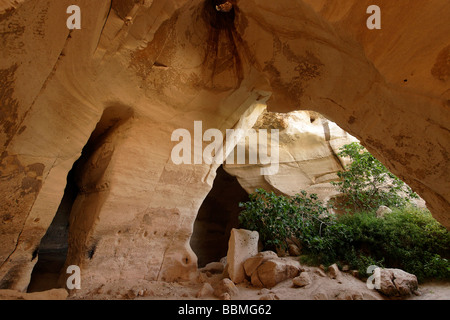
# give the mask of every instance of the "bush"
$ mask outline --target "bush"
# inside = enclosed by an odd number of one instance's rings
[[[357,141],[342,147],[339,155],[345,157],[350,157],[351,163],[347,166],[345,171],[341,171],[337,173],[340,180],[336,182],[332,182],[344,196],[344,200],[343,206],[348,211],[357,212],[374,210],[383,205],[393,208],[398,208],[403,207],[408,204],[410,200],[418,197],[406,184],[394,175],[379,161],[374,157],[362,146]]]
[[[449,231],[432,218],[430,211],[413,207],[408,207],[395,210],[381,219],[376,219],[371,223],[361,223],[368,214],[362,214],[340,219],[340,223],[353,224],[352,230],[359,229],[359,235],[354,234],[354,247],[359,248],[366,246],[370,247],[370,254],[375,259],[384,259],[384,263],[390,267],[397,267],[414,274],[421,280],[428,278],[450,278],[450,265],[447,259],[450,258],[450,235]]]
[[[347,226],[350,242],[343,244],[335,249],[340,260],[348,264],[353,268],[358,269],[363,276],[369,265],[377,265],[381,267],[399,268],[416,275],[420,282],[428,278],[435,278],[450,279],[450,232],[436,221],[428,210],[409,206],[402,208],[394,209],[392,213],[388,214],[383,218],[377,218],[374,212],[362,212],[351,215],[345,215],[337,219],[337,223]]]
[[[368,266],[372,265],[399,268],[416,275],[420,281],[429,278],[441,278],[450,279],[450,232],[433,219],[429,211],[412,207],[406,207],[395,209],[383,218],[377,218],[374,212],[359,212],[353,215],[348,214],[340,217],[329,216],[327,207],[313,194],[308,196],[304,191],[292,198],[281,196],[260,189],[255,193],[250,195],[250,201],[240,204],[244,209],[239,218],[242,228],[258,231],[265,249],[287,248],[287,239],[293,239],[300,242],[304,254],[302,262],[329,265],[336,262],[349,264],[351,268],[357,269],[364,276]]]
[[[283,196],[278,196],[272,192],[268,192],[262,189],[258,189],[255,193],[249,195],[249,201],[244,203],[239,203],[240,207],[244,208],[239,217],[239,221],[242,227],[247,229],[259,231],[260,238],[266,249],[287,249],[288,244],[288,240],[300,241],[309,247],[327,247],[323,241],[326,227],[334,222],[332,218],[328,217],[328,210],[314,193],[308,196],[305,191],[291,198]]]

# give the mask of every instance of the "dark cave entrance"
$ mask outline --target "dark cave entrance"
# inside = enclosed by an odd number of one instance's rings
[[[77,160],[68,174],[66,187],[59,207],[52,222],[43,238],[41,240],[39,247],[33,254],[33,259],[37,257],[38,260],[34,267],[31,277],[27,292],[35,292],[48,290],[61,287],[58,283],[61,272],[66,260],[68,247],[69,219],[72,207],[79,192],[75,178],[75,169],[80,160]]]
[[[83,149],[80,157],[74,163],[72,168],[67,175],[67,180],[64,194],[58,209],[51,224],[47,230],[38,247],[33,254],[33,259],[38,259],[33,269],[28,287],[27,292],[37,292],[64,287],[66,283],[61,283],[62,275],[66,273],[64,269],[68,255],[70,244],[70,231],[75,227],[70,225],[70,221],[73,221],[73,214],[82,220],[86,218],[79,212],[73,212],[74,206],[79,196],[86,193],[93,193],[90,188],[95,189],[97,180],[100,180],[109,164],[111,157],[102,158],[102,162],[100,165],[96,164],[97,171],[88,171],[94,154],[106,143],[110,143],[114,136],[114,131],[125,122],[133,115],[133,110],[122,106],[110,107],[105,109],[101,118]],[[87,179],[86,175],[87,171],[91,175]]]
[[[211,262],[219,261],[222,257],[227,256],[229,236],[232,228],[238,228],[238,217],[241,210],[238,203],[248,201],[248,193],[242,188],[237,179],[229,174],[220,166],[217,171],[217,174],[212,188],[199,210],[194,226],[193,234],[190,243],[191,247],[198,257],[198,267],[200,268]]]
[[[235,6],[231,3],[235,1],[217,0],[207,0],[204,4],[203,12],[205,20],[209,23],[212,28],[220,30],[229,29],[233,29],[234,27],[235,16],[236,16]],[[231,9],[226,12],[218,10],[219,6],[230,5]]]

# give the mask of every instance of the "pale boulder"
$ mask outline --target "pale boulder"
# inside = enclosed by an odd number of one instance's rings
[[[336,279],[340,277],[340,271],[337,265],[338,264],[334,264],[330,266],[329,266],[328,270],[328,274],[332,279]]]
[[[380,286],[378,290],[383,294],[387,296],[407,296],[412,294],[416,292],[418,288],[418,281],[416,276],[412,274],[406,272],[400,269],[393,269],[387,268],[380,270]]]
[[[231,280],[235,283],[242,283],[245,279],[244,262],[249,258],[257,254],[258,252],[258,246],[259,234],[255,231],[251,231],[243,229],[235,229],[233,228],[230,236],[227,256],[228,274]]]
[[[205,272],[209,272],[213,274],[223,273],[224,271],[224,264],[220,262],[211,262],[201,269],[198,271]]]
[[[280,300],[279,296],[275,294],[271,293],[266,295],[260,296],[262,297],[258,300]]]
[[[450,4],[448,0],[424,1],[396,0],[383,4],[383,24],[390,26],[389,32],[375,32],[364,27],[365,7],[361,1],[317,1],[263,0],[234,1],[238,13],[229,30],[240,37],[227,37],[225,31],[212,28],[204,1],[169,0],[157,1],[81,1],[83,31],[69,34],[64,24],[67,1],[0,0],[2,40],[0,44],[0,104],[3,113],[0,120],[0,213],[0,288],[27,289],[36,259],[31,259],[58,210],[67,182],[67,176],[96,127],[103,128],[93,136],[107,138],[85,163],[78,178],[86,192],[80,194],[71,215],[77,223],[70,225],[68,263],[82,265],[82,290],[88,292],[102,284],[127,279],[137,283],[141,279],[167,281],[186,280],[198,270],[196,258],[189,245],[196,215],[214,180],[215,166],[189,164],[177,166],[171,162],[172,132],[181,127],[191,132],[194,121],[201,120],[210,128],[230,129],[251,106],[268,102],[271,111],[287,112],[297,108],[309,108],[323,113],[361,141],[367,148],[425,199],[435,218],[450,229],[450,182],[448,175],[450,104],[448,50]],[[280,163],[280,174],[262,179],[264,184],[297,191],[295,184],[326,182],[331,175],[318,175],[328,162],[333,173],[338,163],[318,152],[316,160],[306,163],[296,153],[291,163],[310,173],[289,180],[282,176],[292,174],[287,165]],[[118,123],[102,120],[104,111],[110,108],[123,110]],[[325,147],[335,149],[333,128],[324,122]],[[320,141],[324,138],[312,133],[304,142]],[[288,147],[282,150],[281,160],[290,160]],[[93,258],[85,254],[96,247]],[[407,6],[407,19],[400,19]],[[318,120],[310,116],[310,124]]]
[[[322,291],[318,291],[320,292],[315,293],[313,297],[314,300],[329,300],[329,298],[326,292]]]
[[[270,259],[259,266],[256,271],[252,275],[252,284],[255,286],[263,286],[267,288],[272,288],[277,284],[287,279],[296,277],[299,273],[301,268],[299,263],[295,261],[291,260],[283,259]]]
[[[213,294],[214,292],[214,288],[208,283],[204,283],[198,292],[197,291],[196,297],[199,298],[204,298],[209,296]]]
[[[263,288],[264,288],[264,285],[259,278],[258,272],[256,271],[257,272],[253,272],[251,276],[251,283],[254,287]]]
[[[239,294],[239,290],[234,283],[230,279],[226,278],[220,281],[215,287],[213,293],[216,297],[218,297],[222,299],[224,298],[224,295],[229,295],[230,297],[235,296]]]
[[[254,271],[264,262],[270,259],[275,259],[277,258],[277,254],[275,252],[271,251],[263,251],[265,252],[260,252],[256,255],[247,259],[244,263],[244,267],[245,273],[247,276],[251,277]]]
[[[288,249],[289,255],[292,256],[300,256],[301,254],[301,250],[297,245],[293,244],[289,244]]]
[[[300,275],[294,278],[293,277],[293,282],[294,286],[299,287],[303,287],[308,285],[312,283],[312,280],[308,272],[301,272]]]

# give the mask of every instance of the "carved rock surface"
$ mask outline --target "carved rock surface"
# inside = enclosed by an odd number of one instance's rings
[[[322,114],[355,137],[424,199],[436,219],[450,228],[450,182],[449,178],[450,122],[450,69],[448,63],[450,2],[446,0],[418,1],[402,0],[382,2],[382,30],[368,30],[365,25],[370,0],[332,1],[301,0],[235,0],[231,12],[218,12],[210,1],[162,0],[147,1],[119,0],[77,0],[82,14],[82,29],[69,31],[66,26],[68,1],[2,0],[0,6],[0,287],[24,291],[29,284],[40,242],[53,220],[63,197],[68,175],[77,160],[74,182],[78,189],[70,214],[69,246],[65,266],[75,264],[81,266],[83,289],[87,292],[108,281],[135,280],[186,280],[197,271],[197,259],[189,245],[196,214],[213,183],[217,166],[204,163],[175,165],[171,159],[173,131],[182,127],[193,135],[195,121],[202,121],[203,129],[218,128],[223,131],[238,126],[252,128],[255,122],[250,113],[267,104],[269,111],[282,112],[313,110]]]
[[[338,156],[339,148],[344,145],[358,140],[316,112],[306,111],[298,111],[285,114],[266,112],[262,113],[254,127],[255,131],[279,129],[279,157],[276,165],[270,164],[277,169],[275,174],[261,174],[261,167],[265,167],[261,163],[253,164],[225,164],[224,169],[232,175],[236,176],[240,184],[249,193],[253,193],[258,187],[263,189],[292,196],[304,190],[310,194],[315,193],[325,202],[339,194],[336,188],[329,183],[338,179],[337,172],[343,170],[348,163],[350,159]],[[241,140],[237,145],[244,148],[245,140]],[[270,140],[267,149],[271,148]]]

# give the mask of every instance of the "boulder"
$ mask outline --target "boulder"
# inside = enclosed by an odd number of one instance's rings
[[[227,257],[228,273],[230,278],[233,282],[237,284],[243,282],[245,279],[244,262],[249,258],[257,254],[258,252],[258,246],[259,234],[255,231],[251,231],[243,229],[237,229],[233,228],[230,235]]]
[[[365,25],[367,1],[347,0],[343,6],[339,1],[289,0],[230,1],[236,9],[236,19],[224,19],[231,24],[218,26],[214,19],[227,14],[207,5],[210,1],[165,0],[161,1],[82,1],[82,31],[68,32],[64,25],[68,1],[0,0],[0,103],[1,107],[0,126],[0,288],[23,290],[27,289],[36,259],[32,256],[54,219],[63,198],[69,172],[77,160],[75,179],[80,192],[72,209],[67,263],[82,265],[83,291],[89,292],[104,283],[126,279],[138,283],[143,275],[150,281],[188,280],[197,270],[197,259],[189,244],[196,215],[214,181],[215,165],[191,163],[195,147],[185,154],[191,161],[178,165],[172,160],[173,132],[180,128],[192,132],[195,121],[202,121],[205,127],[226,130],[239,123],[247,110],[267,103],[270,111],[285,112],[300,108],[309,108],[327,115],[347,132],[357,137],[379,159],[423,197],[436,219],[450,229],[450,180],[448,176],[450,105],[448,51],[450,0],[420,1],[400,0],[383,2],[383,24],[389,27],[389,32],[370,31]],[[305,126],[290,127],[293,134],[280,134],[280,171],[274,175],[262,175],[258,166],[250,176],[245,168],[234,167],[239,180],[243,176],[247,189],[256,179],[258,185],[276,188],[283,193],[300,190],[302,185],[326,192],[329,180],[341,167],[335,156],[337,146],[347,135],[337,133],[334,124],[301,113]],[[303,139],[303,143],[291,143],[293,135]],[[229,30],[240,37],[226,37]],[[247,122],[243,129],[253,128],[253,123]]]
[[[260,252],[254,256],[249,258],[244,262],[244,266],[245,274],[250,277],[257,268],[264,262],[270,259],[275,259],[277,258],[277,254],[275,252],[271,251],[263,251],[265,252]]]
[[[393,211],[388,207],[383,205],[379,207],[376,212],[376,216],[377,218],[381,218],[385,216],[385,214],[391,213]]]
[[[216,297],[223,298],[224,295],[229,295],[230,297],[235,296],[239,293],[239,290],[234,283],[230,279],[226,278],[220,281],[215,287],[213,292]]]
[[[259,276],[257,270],[256,271],[252,273],[251,278],[251,284],[255,287],[263,288],[264,286],[264,285],[259,278]]]
[[[219,299],[224,300],[231,300],[231,298],[230,294],[225,292],[226,293],[221,294],[219,297]]]
[[[415,292],[418,288],[418,281],[416,276],[412,274],[406,272],[400,269],[391,269],[388,268],[380,270],[380,285],[378,291],[387,296],[406,296],[410,295]]]
[[[199,270],[202,272],[209,272],[212,274],[216,274],[223,273],[224,269],[224,264],[220,262],[211,262],[201,269]]]
[[[334,264],[328,267],[328,275],[329,275],[331,279],[338,279],[336,278],[340,277],[340,271],[337,265],[338,264]]]
[[[321,277],[326,277],[326,275],[324,271],[320,268],[315,268],[313,272],[317,275]]]
[[[275,294],[271,293],[266,295],[261,296],[259,300],[280,300],[279,296]]]
[[[197,291],[196,297],[199,298],[203,298],[212,295],[214,292],[214,290],[210,283],[204,283],[198,292]]]
[[[359,271],[357,270],[350,270],[350,274],[354,277],[357,278],[359,278]]]
[[[336,296],[336,300],[364,300],[364,296],[362,292],[355,290],[342,290],[344,291],[340,291]]]
[[[316,300],[328,300],[329,298],[326,292],[322,291],[320,291],[318,292],[313,295],[313,299]]]
[[[293,277],[293,282],[294,286],[299,287],[303,287],[308,285],[312,283],[312,280],[308,272],[301,272],[300,275],[294,278]]]
[[[299,274],[300,270],[300,263],[291,260],[279,259],[270,259],[260,265],[257,269],[252,275],[252,284],[256,286],[263,286],[267,288],[271,288],[280,282],[290,278],[294,278]]]
[[[289,255],[292,256],[300,256],[301,254],[301,250],[297,245],[293,244],[289,244],[288,249]]]

